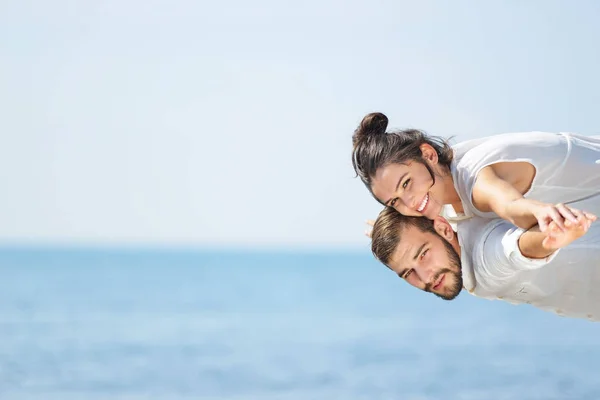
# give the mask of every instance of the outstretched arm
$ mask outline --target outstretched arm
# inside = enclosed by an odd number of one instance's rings
[[[586,233],[589,223],[577,229],[568,222],[566,233],[555,226],[551,227],[558,234],[555,238],[556,242],[548,242],[546,234],[542,234],[537,228],[526,231],[511,224],[507,221],[498,219],[489,223],[478,236],[472,249],[472,265],[477,266],[474,270],[477,286],[490,293],[510,293],[522,286],[527,286],[528,282],[519,278],[519,273],[545,268],[560,256],[561,249]],[[580,250],[572,253],[580,254]],[[559,232],[564,236],[558,236]]]
[[[537,226],[527,231],[517,227],[505,221],[492,222],[489,230],[484,231],[473,250],[473,259],[475,263],[481,266],[480,273],[485,274],[492,278],[490,282],[504,282],[519,271],[541,268],[553,260],[560,250],[585,234],[596,217],[588,218],[584,212],[579,224],[565,223],[565,230],[560,230],[555,223],[551,223],[547,233],[542,233]],[[577,210],[573,210],[579,215]]]
[[[523,229],[529,229],[538,224],[540,232],[546,232],[549,223],[554,221],[561,230],[565,230],[564,221],[569,220],[574,223],[578,222],[577,217],[570,208],[562,204],[554,205],[524,198],[523,194],[529,189],[535,175],[535,170],[531,164],[519,162],[507,162],[490,165],[480,171],[473,187],[472,200],[475,207],[482,212],[493,211],[500,217]]]

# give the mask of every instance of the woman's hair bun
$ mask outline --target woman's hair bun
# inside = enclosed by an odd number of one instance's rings
[[[362,120],[359,126],[355,131],[353,137],[353,145],[364,138],[375,135],[385,134],[389,120],[383,113],[377,112],[366,114]]]

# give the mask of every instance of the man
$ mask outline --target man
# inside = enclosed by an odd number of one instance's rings
[[[580,224],[568,223],[564,231],[553,224],[548,233],[541,233],[537,227],[525,231],[501,219],[484,219],[477,216],[457,222],[457,234],[448,221],[440,216],[433,220],[422,217],[407,217],[390,208],[386,208],[379,215],[372,231],[372,251],[376,258],[413,286],[447,300],[453,300],[464,289],[475,296],[491,299],[500,299],[516,304],[525,303],[561,315],[600,321],[600,224],[593,224],[595,216],[579,213]]]

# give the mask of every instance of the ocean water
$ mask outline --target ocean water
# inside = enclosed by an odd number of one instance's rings
[[[600,398],[600,323],[564,318],[529,307],[479,299],[464,293],[451,303],[413,289],[373,260],[368,252],[340,253],[154,251],[39,249],[0,249],[0,399],[14,400],[179,399],[348,400],[377,399],[452,400],[511,399],[563,399],[596,400]]]

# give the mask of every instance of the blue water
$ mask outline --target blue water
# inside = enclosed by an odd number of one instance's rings
[[[600,399],[600,324],[561,317],[531,308],[475,298],[465,293],[450,303],[409,287],[365,253],[280,253],[63,250],[18,250],[0,249],[0,399],[18,400],[175,399],[353,400],[366,399],[473,399],[571,399]]]

